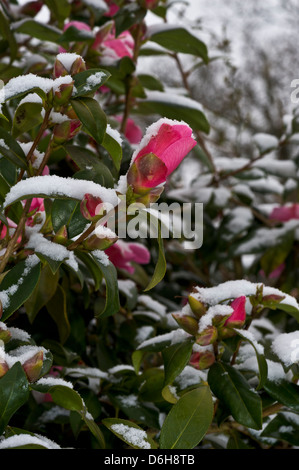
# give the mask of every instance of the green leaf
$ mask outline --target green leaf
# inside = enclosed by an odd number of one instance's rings
[[[284,440],[290,443],[295,446],[299,445],[298,444],[299,436],[298,419],[298,415],[292,413],[288,413],[285,415],[282,413],[278,413],[270,422],[264,429],[262,433],[261,432],[261,437],[269,437],[280,440]]]
[[[138,74],[138,78],[140,82],[143,87],[149,90],[155,90],[163,92],[164,91],[164,87],[162,83],[155,77],[151,75],[145,74]]]
[[[39,262],[32,267],[27,263],[28,259],[18,263],[6,274],[0,285],[0,292],[8,298],[7,306],[3,305],[3,312],[2,321],[4,321],[8,318],[30,297],[36,286],[40,276],[41,264]]]
[[[99,184],[108,188],[112,188],[114,186],[114,182],[112,174],[104,163],[100,161],[99,157],[94,153],[82,147],[70,145],[66,145],[66,149],[71,158],[77,164],[80,169],[85,171],[85,173],[81,172],[77,172],[74,176],[76,178],[80,178],[84,179],[91,180]],[[120,150],[113,148],[118,152]],[[105,141],[106,135],[104,139]]]
[[[61,36],[61,31],[57,28],[44,23],[41,23],[33,19],[22,21],[22,22],[15,27],[15,31],[22,33],[27,34],[32,37],[39,39],[42,41],[47,41],[51,42],[58,43]]]
[[[3,156],[19,167],[26,170],[27,168],[27,162],[26,157],[22,149],[15,139],[10,135],[7,131],[0,127],[0,151]]]
[[[202,131],[209,134],[210,127],[206,117],[203,112],[200,104],[192,99],[167,93],[156,91],[151,91],[147,93],[147,98],[138,101],[133,111],[142,114],[159,114],[160,116],[178,120],[178,119],[182,120],[190,125],[192,129]]]
[[[171,26],[169,29],[166,25],[164,30],[160,28],[157,32],[153,32],[153,33],[149,35],[148,39],[158,44],[167,49],[177,53],[184,53],[191,54],[194,56],[201,57],[205,63],[208,63],[208,53],[206,45],[202,41],[192,34],[186,29],[180,26],[176,27]]]
[[[266,360],[264,355],[259,353],[257,346],[254,341],[253,341],[242,332],[242,330],[236,329],[233,330],[242,338],[250,343],[254,349],[257,359],[259,371],[259,384],[257,388],[258,390],[263,388],[265,383],[267,379],[268,368]]]
[[[105,136],[101,145],[108,151],[113,161],[115,167],[117,171],[119,171],[121,163],[122,157],[122,147],[119,141],[115,140],[112,135],[111,135],[106,132]]]
[[[0,434],[1,436],[9,421],[14,414],[29,398],[29,388],[26,376],[20,363],[16,362],[0,380]]]
[[[18,49],[18,45],[11,28],[10,23],[2,11],[1,9],[0,12],[0,32],[2,37],[7,40],[10,50],[10,55],[9,53],[10,61],[13,62],[17,55]],[[2,74],[1,77],[2,79]]]
[[[62,46],[67,46],[69,42],[83,42],[92,43],[94,40],[94,36],[92,32],[85,30],[81,29],[81,30],[78,29],[74,26],[69,26],[59,38],[57,41],[58,43],[64,45]]]
[[[75,411],[84,412],[84,404],[81,397],[78,392],[77,392],[70,387],[62,385],[37,384],[36,384],[31,384],[31,388],[42,393],[49,393],[56,404],[68,410]]]
[[[105,440],[103,435],[99,427],[95,422],[95,421],[91,419],[85,414],[81,414],[82,418],[89,429],[98,442],[100,446],[100,448],[104,449],[105,447]]]
[[[56,290],[58,282],[59,277],[59,273],[53,274],[48,264],[45,264],[42,269],[39,281],[31,295],[25,303],[24,305],[30,322],[31,324],[33,322],[36,316],[43,306],[47,304],[53,296]]]
[[[250,388],[247,382],[241,373],[231,366],[225,363],[217,362],[209,369],[208,378],[208,382],[212,391],[216,396],[230,411],[234,419],[239,423],[254,429],[262,429],[262,407],[261,400],[258,394]]]
[[[278,383],[268,380],[264,386],[264,388],[271,397],[276,400],[280,403],[295,411],[299,412],[299,387],[296,383],[289,382],[286,380],[280,380]]]
[[[162,353],[164,364],[165,379],[164,380],[164,386],[171,384],[174,380],[182,371],[189,361],[192,351],[193,341],[188,340],[181,343],[171,345],[163,350]]]
[[[48,312],[56,324],[58,328],[59,335],[61,344],[64,344],[68,337],[70,333],[71,328],[68,317],[67,313],[66,296],[64,290],[59,284],[54,295],[46,305]]]
[[[25,102],[18,107],[14,115],[12,131],[12,136],[16,137],[32,129],[41,123],[43,120],[41,113],[42,107],[42,103]]]
[[[158,228],[159,226],[158,233],[158,240],[157,238],[159,251],[158,254],[158,258],[152,278],[147,286],[144,290],[144,291],[148,291],[152,289],[154,287],[164,278],[166,271],[166,261],[164,252],[164,248],[163,239],[161,235],[161,226],[159,222]]]
[[[116,37],[122,32],[129,29],[132,26],[138,23],[141,23],[147,12],[147,10],[141,7],[135,2],[118,9],[120,10],[117,13],[113,18],[115,23]]]
[[[117,313],[120,310],[119,295],[117,279],[117,271],[114,265],[110,261],[106,264],[104,264],[94,255],[91,256],[97,265],[105,280],[106,284],[106,301],[105,306],[101,313],[97,314],[97,318],[98,317],[104,318]]]
[[[90,135],[100,144],[103,140],[105,135],[107,123],[107,119],[105,114],[101,108],[99,104],[95,99],[87,97],[81,97],[83,98],[78,98],[71,101],[72,106],[79,119],[83,124]]]
[[[209,387],[204,385],[185,393],[173,407],[167,416],[161,429],[160,444],[160,449],[193,449],[202,439],[206,433],[213,419],[213,405],[212,396]]]
[[[98,68],[93,69],[89,69],[84,71],[77,74],[73,76],[76,91],[73,96],[75,98],[93,93],[108,80],[111,75],[108,71]]]
[[[62,27],[63,25],[64,20],[69,17],[71,10],[71,6],[67,0],[45,0],[45,4],[46,4],[53,15],[58,21],[59,26]]]
[[[153,440],[149,438],[144,430],[134,423],[130,421],[122,419],[114,418],[106,418],[101,421],[105,426],[119,438],[131,447],[137,449],[154,449],[158,447]]]

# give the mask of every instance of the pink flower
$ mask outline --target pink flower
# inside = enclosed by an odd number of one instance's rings
[[[295,204],[283,206],[275,208],[274,208],[269,217],[270,219],[279,221],[284,222],[288,221],[292,219],[299,219],[299,204],[297,203],[293,203]]]
[[[192,136],[192,130],[187,124],[167,119],[160,119],[159,121],[148,128],[146,133],[139,145],[138,149],[133,153],[132,164],[127,175],[128,183],[136,190],[148,188],[153,188],[166,181],[166,178],[176,169],[183,159],[196,144],[196,142]]]
[[[34,211],[34,214],[27,219],[26,224],[28,226],[33,226],[35,222],[35,217],[36,213],[45,211],[44,203],[44,199],[42,198],[33,198],[30,206],[29,213]]]
[[[246,318],[246,313],[245,309],[246,297],[242,296],[237,298],[230,304],[231,308],[233,308],[233,312],[230,316],[226,321],[224,325],[224,326],[233,327],[238,327],[243,326],[244,323]]]
[[[141,128],[137,125],[136,124],[133,119],[129,118],[127,121],[125,131],[125,136],[130,143],[133,144],[138,144],[140,141],[142,137],[142,132]],[[120,116],[116,116],[115,119],[120,122],[122,121],[122,117]]]
[[[126,56],[133,58],[134,44],[134,40],[132,36],[129,31],[124,31],[117,37],[115,37],[115,28],[112,22],[110,31],[103,33],[103,31],[99,31],[96,36],[95,40],[91,48],[97,50],[101,53],[101,62],[107,64],[107,65],[116,61]]]
[[[150,259],[150,254],[147,248],[141,244],[132,242],[132,243],[125,242],[119,239],[118,241],[104,251],[108,256],[111,262],[118,268],[126,270],[130,273],[134,273],[134,268],[131,264],[131,262],[135,262],[141,264],[145,264],[149,263]]]
[[[2,240],[7,236],[7,232],[10,236],[10,230],[8,229],[15,229],[17,226],[11,219],[7,218],[8,224],[8,228],[7,230],[7,226],[3,224],[0,235],[0,240]],[[17,240],[17,243],[20,243],[22,238],[20,235]],[[14,233],[14,230],[13,231]]]
[[[63,31],[65,31],[70,27],[72,26],[79,30],[91,31],[91,30],[90,26],[83,22],[77,21],[70,21],[64,25]],[[59,49],[59,53],[66,52],[67,52],[64,48],[60,46]]]
[[[107,6],[108,4],[109,10],[106,12],[105,12],[104,16],[108,17],[112,17],[113,16],[118,12],[119,8],[119,6],[115,4],[112,0],[106,0]]]

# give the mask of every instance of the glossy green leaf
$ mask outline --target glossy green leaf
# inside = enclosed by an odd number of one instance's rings
[[[81,397],[78,392],[77,392],[70,387],[64,385],[42,384],[31,384],[31,388],[42,393],[49,393],[56,404],[68,410],[84,412],[84,404]],[[53,379],[54,384],[55,379]]]
[[[20,105],[19,105],[14,115],[12,131],[12,136],[16,137],[32,129],[41,123],[43,120],[41,113],[42,107],[41,103],[26,102]]]
[[[144,74],[139,74],[138,77],[138,79],[143,87],[149,90],[155,90],[163,92],[164,91],[164,87],[162,83],[162,82],[152,75]]]
[[[64,20],[69,17],[71,10],[71,6],[67,0],[45,0],[45,4],[46,4],[53,15],[57,20],[60,27],[64,26],[63,25]]]
[[[182,371],[189,361],[192,351],[193,341],[188,340],[181,343],[174,344],[166,348],[162,351],[162,355],[164,363],[164,371],[165,373],[164,386],[171,384],[174,380]]]
[[[1,9],[0,12],[0,33],[3,38],[7,40],[10,50],[10,61],[13,62],[17,55],[18,47],[17,42],[14,36],[13,31],[10,25],[10,23],[8,19],[5,15]],[[1,74],[1,78],[3,78],[2,76]]]
[[[28,299],[24,304],[28,318],[31,323],[33,322],[36,316],[43,306],[52,298],[56,291],[59,277],[59,273],[53,274],[49,266],[45,264],[42,269],[39,281],[31,295]]]
[[[105,135],[107,123],[107,119],[105,114],[101,108],[99,104],[95,99],[87,97],[77,98],[78,99],[71,100],[71,104],[79,119],[83,124],[88,133],[99,143],[103,141]]]
[[[254,429],[261,429],[262,425],[262,407],[261,400],[257,392],[252,390],[241,373],[233,367],[225,363],[217,362],[209,369],[208,378],[208,382],[212,391],[215,395],[230,411],[234,419],[239,423]]]
[[[158,236],[158,240],[157,238],[158,246],[158,258],[153,275],[149,283],[145,289],[144,290],[144,291],[148,291],[152,289],[154,287],[164,278],[166,271],[166,261],[164,251],[164,246],[163,239],[161,235],[161,227],[159,223]]]
[[[105,426],[119,438],[131,447],[137,449],[155,449],[157,446],[152,439],[148,437],[145,431],[133,422],[127,420],[115,418],[105,418],[102,422]]]
[[[121,163],[122,157],[122,147],[119,141],[114,139],[112,135],[111,135],[106,132],[105,136],[101,145],[108,151],[111,157],[115,167],[117,171],[119,171]]]
[[[93,259],[97,265],[102,275],[105,280],[106,286],[106,297],[105,306],[101,313],[98,314],[99,317],[104,318],[117,313],[120,310],[119,295],[117,279],[117,271],[114,265],[110,261],[106,264],[103,264],[96,256],[92,255]]]
[[[279,412],[267,425],[263,430],[260,437],[268,437],[280,440],[283,440],[297,447],[299,438],[298,416],[297,414],[289,413],[284,414]]]
[[[2,321],[4,321],[8,318],[30,297],[36,286],[40,276],[41,265],[40,262],[31,267],[27,264],[27,260],[18,263],[6,274],[0,285],[0,292],[8,296],[8,301],[7,306],[3,305],[3,312]]]
[[[210,127],[206,117],[201,107],[198,103],[191,99],[157,91],[152,91],[147,93],[147,98],[142,100],[138,100],[133,111],[142,114],[158,114],[162,117],[166,117],[172,119],[181,120],[189,124],[193,130],[198,130],[209,134]]]
[[[59,284],[55,293],[49,301],[47,302],[46,307],[50,315],[56,324],[58,329],[61,344],[64,344],[70,334],[71,326],[69,322],[67,311],[66,298],[65,292]]]
[[[254,341],[252,341],[250,337],[246,336],[246,334],[242,332],[244,331],[238,329],[234,329],[234,330],[240,337],[249,342],[252,346],[255,352],[257,360],[259,371],[259,384],[257,390],[262,389],[267,379],[267,375],[268,371],[267,363],[264,355],[259,352],[257,346]]]
[[[1,436],[8,422],[14,414],[29,398],[29,388],[26,376],[20,363],[16,362],[0,380],[0,434]]]
[[[0,127],[0,153],[7,159],[19,167],[26,170],[27,168],[27,164],[26,157],[22,149],[15,139],[10,135],[7,131]]]
[[[208,53],[206,45],[198,38],[192,34],[186,29],[180,26],[176,27],[172,26],[168,29],[167,24],[163,30],[163,26],[155,32],[153,28],[153,34],[149,29],[149,39],[154,42],[174,52],[191,54],[194,56],[201,57],[205,63],[208,63]]]
[[[61,36],[61,31],[57,28],[53,26],[47,25],[49,24],[39,22],[33,19],[29,19],[21,22],[16,26],[15,31],[26,34],[30,35],[32,37],[39,39],[43,41],[47,41],[51,42],[58,43]]]
[[[204,385],[185,393],[173,407],[167,416],[161,429],[160,444],[160,449],[193,449],[202,439],[205,435],[210,425],[213,418],[213,404],[211,392],[208,386]]]
[[[264,386],[264,388],[272,398],[276,400],[280,403],[292,409],[297,412],[299,412],[299,387],[296,383],[289,382],[286,380],[280,380],[278,383],[268,380]]]
[[[111,75],[108,71],[98,68],[93,69],[89,69],[74,75],[73,80],[74,78],[74,83],[76,91],[73,96],[74,98],[87,95],[94,92],[108,80]]]
[[[67,151],[70,156],[83,172],[84,169],[85,173],[81,172],[77,172],[74,176],[76,178],[80,178],[84,179],[91,180],[105,187],[110,188],[114,186],[114,182],[113,177],[111,173],[107,167],[99,158],[96,154],[87,149],[77,146],[69,145],[65,147]],[[119,148],[115,150],[119,153]]]
[[[113,18],[115,22],[116,37],[122,32],[129,29],[132,26],[142,21],[147,11],[146,9],[140,7],[137,2],[133,2],[132,4],[126,5],[119,9],[117,13]]]

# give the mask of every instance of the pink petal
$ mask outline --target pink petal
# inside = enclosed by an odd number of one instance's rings
[[[288,206],[283,206],[275,208],[273,210],[269,217],[270,219],[279,221],[284,222],[288,221],[292,219],[299,219],[299,204],[295,202],[295,204]]]
[[[137,243],[129,243],[129,246],[132,252],[132,256],[131,261],[142,264],[146,264],[149,263],[150,259],[150,254],[147,248],[141,244]]]
[[[246,318],[246,313],[245,309],[246,297],[243,296],[236,298],[230,305],[233,309],[234,310],[230,317],[226,320],[225,325],[228,325],[233,322],[244,322]]]

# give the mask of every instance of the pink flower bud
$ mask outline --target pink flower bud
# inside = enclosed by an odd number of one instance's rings
[[[127,175],[128,183],[132,186],[134,190],[149,189],[165,182],[167,177],[176,169],[183,159],[196,144],[192,136],[192,130],[187,124],[167,119],[160,119],[158,122],[149,127],[146,133],[132,157],[132,164]]]
[[[233,328],[237,327],[238,328],[244,325],[246,318],[246,313],[245,309],[246,297],[242,296],[237,298],[232,302],[230,306],[234,310],[232,314],[227,319],[224,324],[224,326],[228,327]]]
[[[71,98],[73,91],[73,87],[74,83],[73,81],[69,83],[64,83],[59,86],[58,90],[56,90],[54,94],[53,101],[54,105],[62,106],[67,104]]]
[[[190,365],[199,370],[202,370],[207,369],[211,367],[215,361],[215,356],[213,352],[211,351],[206,350],[201,352],[196,352],[192,354],[189,363]]]
[[[80,210],[82,215],[88,220],[93,221],[100,218],[103,214],[104,206],[104,204],[100,197],[96,197],[90,194],[85,194],[83,199],[80,204]]]
[[[198,321],[193,317],[189,315],[185,315],[177,314],[173,313],[175,314],[171,314],[181,328],[185,330],[188,333],[192,335],[196,335],[198,332]]]
[[[1,358],[0,360],[0,378],[4,376],[7,372],[9,369],[9,368],[6,362],[4,361],[2,362]]]
[[[82,126],[81,120],[75,119],[71,120],[65,121],[59,124],[56,124],[53,131],[54,142],[58,145],[62,144],[68,140],[72,139],[80,130]]]
[[[53,74],[54,72],[54,77],[57,78],[59,77],[68,75],[69,73],[65,67],[62,63],[57,57],[54,64],[54,69]]]
[[[127,121],[125,130],[124,134],[128,141],[132,144],[138,144],[140,141],[142,137],[142,132],[141,128],[137,125],[133,119],[129,118]],[[115,119],[119,122],[123,121],[121,116],[116,116]]]
[[[90,26],[83,22],[77,21],[70,21],[64,25],[63,31],[65,31],[71,26],[79,30],[91,31],[91,30]],[[66,50],[62,47],[60,45],[59,49],[59,53],[64,52],[66,52]]]
[[[217,328],[214,326],[210,326],[196,335],[196,343],[200,345],[201,346],[206,346],[213,343],[217,340],[218,334]]]
[[[25,361],[23,365],[23,369],[29,381],[30,382],[34,382],[38,379],[42,369],[43,363],[43,351],[38,351],[36,354],[26,361]]]
[[[41,9],[43,5],[43,2],[41,1],[31,1],[26,3],[20,8],[20,12],[24,15],[33,17],[37,15],[37,14]]]
[[[6,343],[10,341],[12,335],[11,335],[10,331],[6,328],[1,328],[0,326],[0,341],[3,341],[3,343]],[[0,316],[1,318],[1,314]]]

